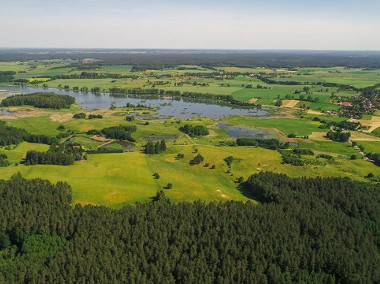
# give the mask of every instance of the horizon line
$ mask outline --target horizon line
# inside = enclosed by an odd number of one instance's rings
[[[380,49],[307,49],[277,48],[257,48],[259,49],[251,48],[174,48],[146,47],[148,48],[140,47],[86,47],[0,47],[0,50],[14,49],[25,50],[29,50],[33,49],[42,50],[42,49],[47,50],[169,50],[176,51],[174,50],[185,51],[298,51],[321,52],[380,52]]]

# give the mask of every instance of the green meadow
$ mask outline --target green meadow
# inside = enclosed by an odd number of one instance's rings
[[[308,93],[302,93],[305,97],[309,96],[319,101],[312,103],[302,101],[299,105],[306,105],[312,109],[329,111],[338,109],[337,104],[330,99],[331,95],[348,96],[356,95],[356,92],[342,91],[335,87],[327,88],[317,85],[318,82],[344,84],[360,88],[372,86],[380,82],[380,70],[351,69],[338,67],[334,68],[299,68],[295,70],[280,69],[226,67],[219,67],[215,69],[209,69],[201,66],[183,65],[173,68],[165,68],[158,70],[134,71],[132,65],[103,65],[96,62],[92,65],[86,66],[85,70],[81,68],[81,62],[73,60],[39,60],[22,62],[0,62],[0,71],[16,71],[15,79],[28,79],[30,85],[40,87],[45,83],[48,87],[59,88],[69,87],[69,89],[86,87],[90,90],[92,88],[99,88],[103,93],[114,87],[130,89],[137,88],[159,88],[165,90],[173,90],[185,92],[191,92],[206,93],[218,95],[231,95],[237,100],[247,102],[253,99],[259,104],[273,106],[278,98],[283,100],[287,97],[298,100],[300,91],[305,87],[311,88]],[[76,78],[60,79],[55,77],[61,75],[78,75],[82,72],[101,74],[114,74],[122,76],[133,76],[133,78],[75,79]],[[261,75],[270,75],[280,84],[266,84],[259,79]],[[215,71],[224,72],[228,74],[238,74],[233,76],[222,76],[212,75]],[[301,85],[285,85],[280,83],[289,82],[297,82]],[[38,77],[43,78],[54,78],[46,82],[39,81]]]
[[[293,133],[299,136],[306,136],[312,134],[312,132],[322,132],[326,131],[317,127],[321,125],[319,122],[315,122],[308,119],[292,118],[277,118],[257,119],[249,117],[239,116],[234,116],[226,119],[226,122],[233,125],[241,125],[257,127],[261,128],[276,129],[286,135]]]
[[[12,111],[15,116],[1,118],[10,126],[21,128],[32,134],[55,136],[63,131],[57,129],[63,124],[65,131],[70,130],[72,135],[59,141],[70,138],[72,142],[82,145],[85,150],[95,151],[108,142],[108,148],[119,150],[123,149],[117,140],[105,141],[96,141],[86,132],[93,129],[100,130],[107,127],[123,125],[136,125],[137,131],[131,135],[136,140],[134,148],[122,153],[88,154],[86,160],[76,162],[71,166],[41,165],[28,166],[22,163],[27,150],[48,151],[48,145],[23,142],[16,146],[0,147],[0,154],[6,154],[11,165],[0,169],[0,178],[7,178],[19,172],[28,178],[45,178],[54,182],[62,180],[72,185],[74,203],[104,205],[119,209],[122,205],[149,201],[162,188],[173,202],[201,200],[207,201],[248,200],[236,180],[241,177],[245,179],[255,172],[271,171],[295,177],[304,176],[340,176],[365,181],[369,172],[380,177],[380,168],[362,159],[350,160],[351,155],[358,154],[351,144],[328,141],[324,136],[328,129],[319,128],[321,123],[313,120],[315,116],[327,121],[340,121],[346,118],[324,114],[320,111],[337,110],[340,106],[331,99],[332,94],[339,96],[354,96],[356,92],[323,87],[315,84],[320,81],[351,85],[357,87],[367,87],[378,83],[380,70],[371,70],[335,68],[299,68],[295,70],[281,69],[222,67],[211,69],[199,66],[186,65],[158,70],[134,71],[130,65],[104,65],[96,63],[81,70],[79,62],[74,60],[43,60],[20,62],[0,62],[0,71],[16,71],[15,79],[26,79],[25,86],[41,88],[44,83],[53,88],[98,87],[104,92],[113,87],[130,89],[135,88],[174,90],[222,95],[232,95],[234,99],[246,102],[253,100],[269,109],[269,116],[265,118],[242,116],[231,116],[216,120],[205,118],[181,119],[176,118],[158,119],[137,119],[131,122],[125,120],[125,115],[132,111],[148,117],[155,113],[155,109],[118,108],[113,110],[106,109],[93,111],[85,110],[74,104],[70,109],[55,110],[40,109],[29,106],[4,108]],[[283,163],[281,154],[277,151],[254,147],[239,147],[234,145],[235,138],[231,138],[225,130],[215,127],[220,123],[243,128],[270,130],[283,142],[291,142],[292,147],[309,148],[317,154],[326,154],[334,157],[333,161],[311,157],[303,157],[310,162],[303,166],[294,166]],[[44,80],[59,75],[75,75],[84,71],[102,74],[134,75],[136,79],[126,78],[82,79],[66,79]],[[159,154],[147,155],[143,153],[147,138],[164,139],[167,137],[176,137],[166,140],[167,150]],[[208,127],[209,135],[191,138],[178,130],[183,124],[200,125]],[[317,102],[300,101],[289,107],[275,107],[276,99],[298,99],[300,94],[318,98]],[[365,147],[365,152],[380,152],[380,141],[368,141],[368,136],[355,142]],[[72,119],[73,114],[83,112],[103,115],[104,119]],[[266,84],[260,80],[260,75],[273,75],[278,84]],[[205,158],[199,165],[190,165],[189,161],[199,153]],[[380,127],[371,132],[372,138],[380,137]],[[228,156],[234,157],[230,168],[224,160]],[[296,81],[301,85],[289,85],[279,84],[287,81]],[[215,75],[215,71],[238,75]],[[301,107],[309,107],[311,111],[308,115]],[[295,134],[298,138],[288,138],[288,134]],[[169,183],[173,184],[171,189],[164,189]],[[153,173],[158,173],[161,178],[155,179]],[[179,153],[183,154],[185,158],[177,159]],[[365,119],[370,120],[373,115],[366,115]],[[308,94],[302,88],[308,87]]]

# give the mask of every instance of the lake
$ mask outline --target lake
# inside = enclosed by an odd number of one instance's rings
[[[236,115],[243,115],[263,117],[267,117],[268,114],[266,109],[261,109],[253,108],[247,109],[209,103],[183,100],[183,99],[178,100],[164,99],[136,98],[136,96],[131,97],[114,97],[107,93],[103,94],[86,93],[69,91],[53,88],[32,88],[28,87],[24,88],[10,87],[0,87],[0,90],[7,91],[9,95],[17,93],[28,94],[36,92],[53,92],[59,94],[69,95],[75,98],[78,105],[88,110],[103,109],[108,109],[113,104],[117,107],[122,107],[129,103],[135,105],[141,104],[150,107],[158,108],[157,113],[158,118],[162,118],[175,117],[185,119],[196,117],[205,117],[215,119],[219,119],[227,116]]]

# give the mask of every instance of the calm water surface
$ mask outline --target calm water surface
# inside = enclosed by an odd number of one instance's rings
[[[150,107],[158,107],[157,116],[162,118],[175,117],[185,119],[199,116],[216,119],[232,115],[245,115],[263,117],[267,117],[268,115],[266,109],[258,109],[254,108],[250,109],[243,109],[209,103],[191,101],[164,99],[154,99],[130,97],[122,98],[112,96],[108,94],[98,94],[78,92],[69,91],[53,88],[34,88],[0,87],[0,90],[7,90],[9,95],[17,93],[27,94],[37,92],[53,92],[59,94],[69,95],[75,98],[78,105],[89,110],[102,109],[108,109],[113,104],[117,107],[122,107],[129,103],[135,105],[141,104]],[[3,115],[7,115],[7,112],[2,111]]]

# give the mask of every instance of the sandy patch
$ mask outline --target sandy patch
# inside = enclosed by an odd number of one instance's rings
[[[73,114],[69,113],[65,113],[67,114],[54,114],[50,116],[50,119],[55,122],[64,122],[70,120],[72,118]]]
[[[44,111],[34,109],[22,108],[24,109],[12,108],[6,108],[5,110],[13,114],[10,116],[1,116],[1,118],[8,119],[22,118],[29,117],[42,116],[50,114]]]
[[[323,113],[318,111],[312,110],[309,109],[307,112],[307,114],[316,115],[326,115]]]
[[[208,129],[209,131],[208,137],[215,137],[219,135],[213,130],[211,130],[210,128]]]
[[[19,117],[13,116],[0,116],[0,120],[5,120],[16,119]]]
[[[282,106],[283,107],[291,108],[296,106],[299,102],[299,100],[283,100],[282,103],[283,103]]]
[[[168,157],[170,158],[165,158],[166,161],[172,163],[176,162],[176,159],[172,157]]]
[[[355,141],[376,141],[380,142],[380,138],[369,135],[365,133],[356,131],[354,133],[352,130],[350,140]],[[379,143],[379,147],[380,149],[380,145]]]
[[[221,194],[219,195],[223,198],[227,198],[231,197],[227,195],[222,193],[222,191],[218,189],[219,190],[215,190],[219,193]]]
[[[95,136],[91,136],[90,138],[96,141],[101,142],[108,142],[112,140],[110,139],[108,139],[100,136],[94,135]]]
[[[370,133],[379,127],[380,127],[380,117],[378,116],[371,116],[373,117],[369,120],[359,120],[351,119],[350,121],[356,122],[360,122],[361,124],[365,126],[369,126],[370,128],[368,130],[364,130],[364,132]]]
[[[313,134],[309,135],[309,139],[311,140],[320,141],[329,141],[333,142],[325,137],[327,133],[325,132],[313,132],[311,133]]]
[[[370,133],[379,127],[380,127],[380,117],[374,116],[373,116],[370,121],[371,128],[368,131],[368,133]]]
[[[258,100],[258,98],[253,98],[248,101],[250,103],[256,103]]]

